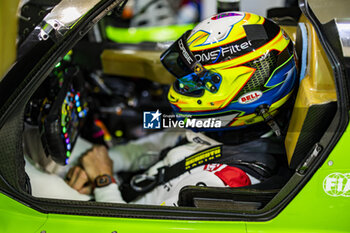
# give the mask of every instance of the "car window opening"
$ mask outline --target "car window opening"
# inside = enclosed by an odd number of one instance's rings
[[[291,30],[293,36],[289,35],[295,47],[294,56],[288,60],[288,52],[282,53],[283,58],[271,59],[278,54],[273,52],[245,64],[256,69],[263,67],[261,74],[271,67],[277,72],[286,69],[286,77],[294,71],[288,66],[289,62],[296,62],[298,67],[297,85],[280,108],[277,102],[279,114],[270,106],[260,106],[259,123],[245,127],[217,132],[186,129],[179,124],[191,124],[191,118],[187,118],[183,112],[178,113],[185,119],[181,122],[176,120],[171,103],[181,94],[190,98],[201,98],[206,92],[215,93],[226,84],[216,69],[198,72],[185,67],[185,59],[176,64],[173,71],[179,69],[186,70],[186,79],[177,79],[173,88],[174,77],[164,69],[159,59],[164,49],[155,42],[136,44],[117,44],[105,39],[101,44],[94,41],[94,32],[89,33],[61,60],[31,98],[26,107],[23,138],[24,144],[25,169],[30,179],[33,196],[57,199],[186,207],[248,211],[261,210],[273,199],[305,161],[309,153],[327,129],[336,111],[336,97],[333,77],[327,57],[318,49],[319,43],[312,44],[308,51],[318,53],[318,57],[307,54],[307,41],[317,37],[313,29],[304,30],[307,21],[292,27],[282,25],[281,38],[288,37],[286,31]],[[234,101],[243,105],[254,102],[280,83],[256,76],[249,80],[251,69],[246,68],[238,79],[246,79],[246,85]],[[234,52],[231,48],[224,52],[238,53],[248,48],[251,44],[242,42]],[[212,101],[206,102],[204,98],[194,103],[199,109],[206,104],[211,108],[217,104]],[[229,124],[234,125],[243,112],[232,111]],[[226,61],[223,50],[220,49],[215,62]],[[263,27],[255,30],[262,30],[261,38],[265,39],[271,36]],[[219,111],[215,118],[225,122],[227,115]],[[216,124],[200,114],[201,124]],[[325,65],[323,70],[314,69],[321,62]],[[252,118],[244,122],[252,124],[259,120]],[[170,57],[166,65],[172,65],[175,61]],[[152,125],[151,129],[146,129],[147,124]],[[157,122],[162,126],[158,130]],[[194,53],[193,58],[199,57]]]

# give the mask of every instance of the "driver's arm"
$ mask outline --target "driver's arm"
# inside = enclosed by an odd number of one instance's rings
[[[168,130],[157,133],[154,133],[145,137],[132,141],[124,145],[119,145],[114,147],[109,150],[109,155],[113,161],[113,172],[128,171],[136,171],[142,169],[143,161],[148,160],[146,159],[144,160],[141,158],[153,154],[159,155],[160,151],[161,151],[165,148],[175,146],[178,141],[185,136],[187,130]]]
[[[103,146],[95,146],[81,157],[80,162],[88,177],[91,183],[94,183],[97,176],[106,174],[112,176],[115,172],[122,171],[134,171],[139,169],[137,161],[147,152],[152,151],[159,153],[164,148],[176,145],[180,138],[185,136],[185,130],[179,131],[165,131],[151,135],[129,143],[125,145],[117,146],[109,151]],[[114,202],[125,203],[122,197],[117,184],[113,183],[105,187],[99,188],[95,188],[94,192],[96,201],[105,202]],[[81,177],[70,177],[71,180],[74,180],[79,183],[84,183],[80,181]],[[69,185],[74,188],[74,183]]]
[[[108,175],[113,178],[113,162],[108,155],[108,151],[106,147],[99,145],[95,145],[81,157],[80,161],[83,168],[74,167],[69,171],[67,175],[68,181],[67,183],[73,188],[80,192],[87,191],[84,185],[89,181],[90,185],[94,183],[96,178],[101,175]],[[125,203],[121,195],[117,183],[112,183],[104,187],[96,187],[94,190],[95,200],[101,202],[112,202]]]

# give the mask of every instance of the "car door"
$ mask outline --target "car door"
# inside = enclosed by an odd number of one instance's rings
[[[1,43],[1,77],[0,88],[1,92],[0,103],[1,109],[0,130],[1,142],[0,151],[2,159],[8,158],[6,162],[1,163],[0,187],[0,218],[2,223],[0,227],[0,232],[142,232],[174,232],[191,230],[193,232],[245,232],[245,223],[240,221],[215,221],[215,210],[210,215],[198,213],[195,221],[191,216],[192,210],[179,210],[166,209],[160,206],[130,206],[99,203],[98,208],[92,206],[97,203],[92,203],[34,198],[30,196],[29,180],[23,172],[24,161],[15,155],[23,152],[16,142],[21,137],[21,129],[20,116],[23,112],[24,104],[56,64],[95,23],[110,10],[115,7],[120,8],[124,5],[124,1],[116,0],[95,0],[91,1],[79,0],[63,0],[45,17],[44,22],[36,27],[30,39],[23,42],[26,46],[20,46],[18,53],[16,55],[17,17],[18,1],[7,0],[1,2]]]

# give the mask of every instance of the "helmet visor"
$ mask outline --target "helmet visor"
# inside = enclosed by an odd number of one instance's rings
[[[216,92],[218,89],[221,81],[221,77],[215,72],[206,70],[196,59],[188,47],[186,40],[192,31],[187,31],[164,52],[161,56],[161,61],[165,68],[178,79],[179,83],[179,88],[180,92],[185,93],[196,91],[200,89],[206,89],[212,92]]]
[[[190,30],[186,32],[166,50],[161,56],[161,61],[165,68],[177,78],[181,78],[182,77],[190,74],[194,72],[196,67],[201,66],[197,61],[192,53],[188,47],[186,41],[188,36],[189,36],[191,32]]]

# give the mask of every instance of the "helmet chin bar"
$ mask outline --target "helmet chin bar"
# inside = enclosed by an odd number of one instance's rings
[[[256,114],[259,116],[263,117],[264,121],[265,122],[266,122],[278,137],[281,136],[281,130],[278,124],[273,117],[269,112],[269,106],[266,104],[261,104],[263,105],[259,105],[256,109]]]

